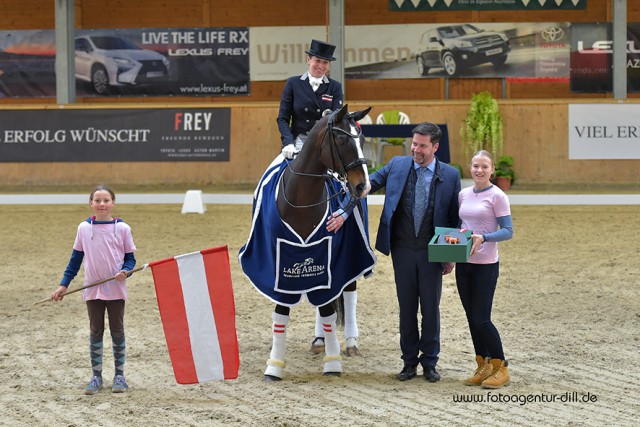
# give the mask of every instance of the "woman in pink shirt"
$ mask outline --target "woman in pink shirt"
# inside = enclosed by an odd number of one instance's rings
[[[92,377],[84,392],[91,396],[103,387],[102,374],[103,339],[105,324],[105,310],[108,314],[115,368],[115,373],[112,388],[113,393],[124,393],[128,388],[124,375],[125,353],[126,347],[124,329],[124,309],[127,296],[126,277],[136,264],[134,254],[135,248],[130,227],[119,218],[114,218],[111,212],[115,204],[115,195],[112,189],[104,185],[99,185],[90,194],[89,203],[95,215],[88,218],[79,225],[70,260],[59,287],[52,295],[52,300],[61,301],[69,285],[78,272],[84,260],[84,286],[114,276],[114,280],[83,290],[83,297],[88,309],[90,332],[90,353],[92,369]]]
[[[482,149],[474,155],[471,162],[471,173],[475,186],[465,188],[459,192],[459,215],[462,222],[462,227],[473,231],[471,255],[467,263],[458,263],[456,267],[456,282],[462,304],[466,314],[476,356],[477,368],[474,375],[464,381],[466,385],[488,388],[499,388],[509,383],[508,362],[505,358],[500,335],[491,320],[491,310],[499,273],[498,242],[513,238],[513,228],[509,201],[505,193],[491,183],[490,179],[495,171],[495,167],[491,154]]]

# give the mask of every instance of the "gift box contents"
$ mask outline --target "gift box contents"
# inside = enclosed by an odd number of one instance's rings
[[[436,227],[435,233],[428,246],[429,262],[467,262],[469,258],[472,244],[471,234],[471,230],[462,229],[462,230],[452,228]]]

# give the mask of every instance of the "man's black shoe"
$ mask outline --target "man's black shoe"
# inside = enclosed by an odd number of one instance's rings
[[[429,382],[437,382],[439,381],[441,377],[439,373],[436,370],[434,366],[425,366],[423,370],[425,379]]]
[[[398,375],[397,373],[397,379],[401,381],[406,381],[416,377],[417,374],[415,366],[412,366],[406,365]]]

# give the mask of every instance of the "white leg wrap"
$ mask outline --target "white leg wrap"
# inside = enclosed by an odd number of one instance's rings
[[[357,322],[356,312],[357,298],[357,291],[351,291],[349,292],[343,292],[344,306],[345,315],[344,328],[344,335],[345,339],[354,338],[359,338],[359,332]]]
[[[267,362],[267,368],[264,374],[282,378],[285,365],[286,343],[286,328],[290,317],[284,315],[278,314],[274,312],[272,315],[273,322],[272,326],[273,336],[273,341],[269,360]]]
[[[324,364],[323,372],[342,372],[341,358],[340,351],[340,346],[338,340],[336,328],[336,313],[327,317],[321,317],[322,322],[325,335],[325,349],[326,355],[324,359],[323,358]]]
[[[320,337],[324,338],[326,336],[325,335],[320,314],[319,313],[319,309],[316,307],[315,311],[316,313],[315,333],[315,337]]]

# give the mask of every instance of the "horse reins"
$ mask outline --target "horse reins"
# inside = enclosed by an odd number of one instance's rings
[[[287,167],[294,175],[321,178],[328,180],[336,179],[343,183],[347,183],[347,172],[351,169],[366,164],[366,159],[360,157],[354,160],[345,166],[341,155],[336,146],[335,139],[333,132],[335,130],[342,132],[351,138],[359,138],[362,133],[360,127],[358,133],[354,135],[338,127],[334,129],[334,117],[339,112],[335,111],[329,118],[327,127],[324,132],[320,153],[322,153],[322,147],[326,140],[327,133],[331,135],[330,153],[332,164],[335,164],[334,159],[334,150],[344,170],[340,172],[336,172],[331,169],[322,174],[313,174],[300,172],[296,172],[291,166],[291,162],[287,161]],[[346,193],[344,187],[337,193],[319,202],[307,205],[294,205],[287,199],[286,194],[285,184],[283,179],[282,183],[284,200],[292,207],[297,208],[306,208],[318,206]],[[349,206],[355,205],[358,202],[352,197]]]

